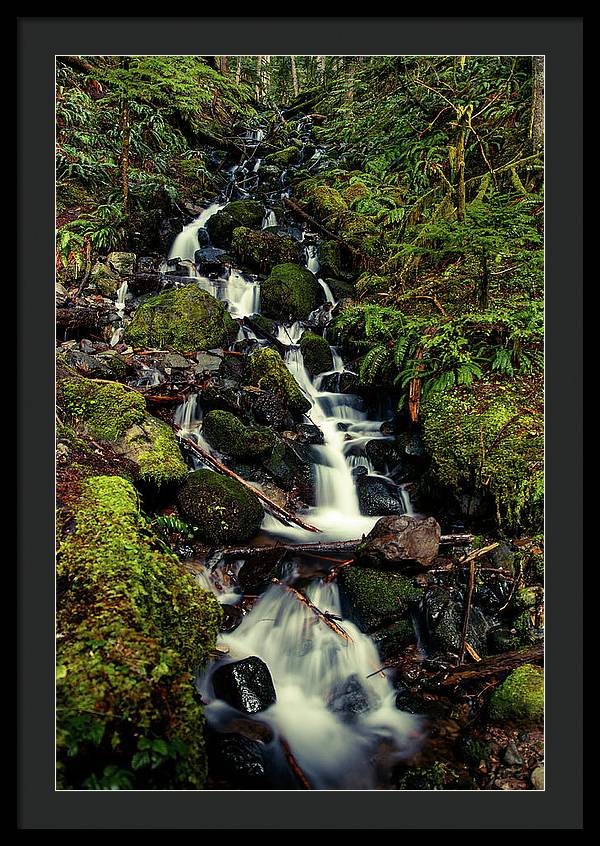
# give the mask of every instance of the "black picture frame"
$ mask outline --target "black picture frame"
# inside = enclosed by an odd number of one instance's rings
[[[19,596],[18,809],[17,828],[22,829],[449,829],[581,829],[582,739],[581,711],[582,651],[582,253],[582,17],[421,18],[251,17],[243,18],[17,17],[19,78],[18,115],[18,312]],[[54,58],[55,54],[177,54],[504,54],[545,55],[546,59],[546,493],[546,584],[548,625],[546,639],[546,789],[542,792],[251,792],[99,792],[54,790],[54,288]]]

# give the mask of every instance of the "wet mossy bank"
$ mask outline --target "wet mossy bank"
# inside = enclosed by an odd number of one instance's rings
[[[150,529],[139,507],[138,494],[130,481],[118,476],[96,476],[83,480],[77,500],[71,503],[58,548],[57,665],[57,724],[58,780],[60,788],[141,789],[160,787],[201,788],[206,772],[202,709],[193,685],[192,673],[204,664],[214,645],[222,613],[214,596],[201,589],[175,556],[167,551]]]

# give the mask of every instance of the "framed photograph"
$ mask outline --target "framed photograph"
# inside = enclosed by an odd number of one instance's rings
[[[581,828],[579,694],[581,567],[581,349],[581,19],[573,18],[20,19],[20,529],[20,828]]]

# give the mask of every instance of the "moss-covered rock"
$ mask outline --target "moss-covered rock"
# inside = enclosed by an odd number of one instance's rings
[[[214,596],[201,589],[173,554],[163,552],[140,512],[137,493],[130,482],[117,476],[98,476],[82,481],[80,498],[73,508],[69,533],[60,541],[57,573],[67,588],[61,595],[57,611],[58,640],[57,659],[57,741],[58,777],[61,788],[93,788],[202,787],[206,766],[202,736],[202,710],[194,692],[191,671],[204,664],[215,643],[222,613]]]
[[[336,241],[330,240],[319,243],[317,253],[320,266],[320,275],[322,278],[331,277],[335,278],[339,276],[341,271],[341,253],[340,244]]]
[[[300,346],[305,366],[311,376],[315,376],[332,369],[333,365],[333,359],[330,346],[324,338],[312,332],[305,332],[302,336],[300,342]]]
[[[280,150],[269,154],[265,156],[265,162],[269,165],[274,165],[283,168],[285,168],[297,162],[299,158],[300,152],[297,146],[290,146]]]
[[[539,530],[543,524],[543,436],[541,417],[521,408],[520,403],[513,393],[512,384],[483,381],[468,388],[457,388],[443,392],[430,392],[422,405],[424,446],[432,459],[431,476],[437,485],[441,484],[460,501],[462,495],[490,495],[494,498],[498,523],[508,531],[515,532],[522,528]]]
[[[271,430],[265,427],[248,427],[236,416],[226,411],[214,410],[205,416],[203,422],[203,433],[210,443],[220,451],[230,456],[254,458],[264,454],[272,448],[275,442],[275,438]]]
[[[91,269],[88,283],[104,297],[111,298],[115,296],[121,284],[118,274],[104,261],[96,261]]]
[[[252,353],[247,362],[249,384],[278,395],[283,401],[291,413],[297,416],[305,413],[310,410],[312,403],[308,400],[276,351],[268,348],[261,348]]]
[[[128,276],[134,274],[136,263],[136,253],[119,251],[112,251],[107,257],[107,263],[116,273],[122,276]]]
[[[247,199],[233,201],[207,220],[206,226],[212,242],[218,247],[227,248],[231,245],[234,230],[239,227],[245,227],[253,229],[260,229],[264,214],[264,206],[256,200]]]
[[[177,498],[179,510],[187,521],[198,528],[198,534],[212,544],[221,544],[247,540],[257,533],[263,518],[264,512],[259,500],[254,493],[237,481],[208,470],[197,470],[190,474],[179,492]]]
[[[490,702],[490,716],[494,721],[501,722],[542,724],[544,712],[544,681],[543,670],[533,665],[525,664],[512,671],[494,692]]]
[[[134,462],[138,467],[138,480],[154,488],[159,489],[178,483],[186,477],[188,471],[173,432],[165,423],[147,414],[142,421],[130,427],[113,446],[117,453]]]
[[[314,274],[305,268],[291,263],[283,263],[273,267],[268,278],[264,281],[261,287],[261,294],[262,310],[265,315],[276,320],[304,320],[308,318],[309,314],[323,302],[324,298],[323,292]]]
[[[141,394],[117,382],[109,384],[96,382],[83,378],[66,378],[59,381],[59,401],[61,406],[73,420],[82,425],[86,432],[92,436],[104,441],[113,442],[121,438],[130,427],[143,421],[147,416],[145,399]]]
[[[326,184],[318,181],[309,180],[301,185],[301,193],[303,197],[307,202],[311,210],[321,219],[331,225],[336,225],[337,221],[349,211],[348,205],[342,196],[337,190]]]
[[[193,284],[178,289],[170,290],[148,298],[139,306],[124,334],[125,340],[135,348],[144,348],[152,347],[177,352],[183,352],[227,346],[236,338],[238,328],[222,303]]]
[[[344,616],[349,616],[364,632],[371,632],[406,616],[412,607],[419,602],[423,594],[423,590],[417,587],[412,580],[401,575],[386,573],[371,568],[354,566],[342,569],[338,578],[343,603],[345,607]]]
[[[250,268],[263,273],[270,271],[276,264],[298,262],[300,258],[300,250],[296,241],[289,236],[276,234],[266,231],[257,231],[244,227],[239,227],[234,230],[232,240],[232,251],[239,260]]]
[[[360,200],[370,196],[370,191],[364,183],[360,181],[354,181],[343,190],[343,196],[348,205],[352,208],[352,205]]]
[[[82,378],[67,377],[59,381],[59,402],[69,419],[87,435],[110,444],[115,452],[132,462],[137,468],[136,479],[154,489],[160,489],[181,481],[188,473],[173,431],[165,423],[147,414],[144,396],[119,383],[104,383]]]

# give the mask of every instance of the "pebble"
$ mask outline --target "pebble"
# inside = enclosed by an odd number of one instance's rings
[[[510,741],[504,750],[503,759],[506,764],[510,766],[523,766],[523,760],[514,742]]]

